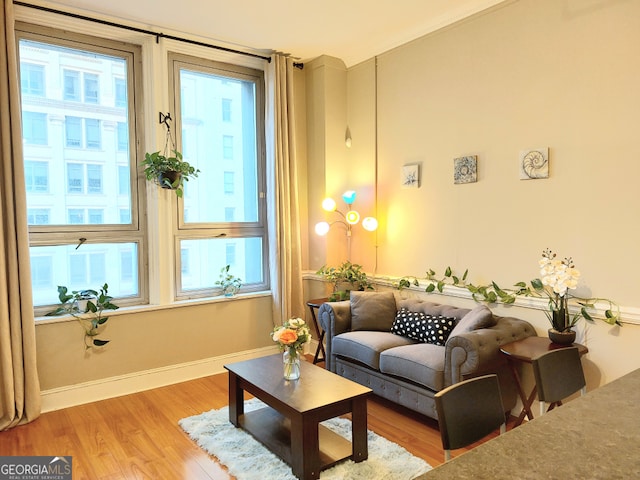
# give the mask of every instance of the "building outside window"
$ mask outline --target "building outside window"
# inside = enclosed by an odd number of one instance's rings
[[[70,290],[97,289],[106,281],[119,306],[147,303],[147,273],[141,267],[147,263],[146,231],[142,220],[145,216],[144,181],[137,171],[138,158],[142,155],[142,113],[134,107],[142,84],[140,74],[141,50],[138,46],[20,23],[16,27],[20,65],[41,65],[41,69],[21,68],[21,87],[32,92],[43,91],[46,101],[33,95],[22,95],[24,157],[34,306],[36,315],[42,315],[58,302],[56,285],[66,285]],[[113,94],[101,95],[101,79],[115,79]],[[112,141],[103,140],[103,124],[114,125]],[[58,89],[39,89],[38,84],[60,85]],[[121,267],[107,269],[107,264]]]

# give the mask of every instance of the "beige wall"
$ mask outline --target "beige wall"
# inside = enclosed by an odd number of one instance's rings
[[[636,272],[640,262],[640,251],[637,247],[640,212],[637,183],[640,176],[639,116],[640,106],[640,1],[517,0],[398,48],[347,70],[348,123],[354,137],[347,163],[339,169],[326,167],[327,186],[341,182],[376,189],[380,227],[375,240],[362,236],[354,237],[354,250],[367,253],[353,258],[377,275],[422,277],[430,267],[441,274],[448,265],[460,274],[469,268],[469,281],[482,284],[494,279],[503,286],[538,277],[537,263],[543,248],[552,248],[562,256],[572,256],[582,275],[583,288],[592,295],[612,298],[637,318],[640,305]],[[579,339],[589,346],[590,377],[596,385],[640,366],[635,347],[640,341],[640,326],[631,324],[619,329],[600,324],[579,331]],[[549,147],[550,179],[520,181],[517,161],[521,149]],[[453,184],[453,158],[478,155],[478,183],[459,185]],[[401,189],[401,166],[418,162],[423,170],[420,189]],[[542,311],[516,307],[510,313],[529,319],[543,335],[548,325]]]
[[[534,277],[541,250],[549,246],[563,256],[572,256],[582,273],[584,282],[596,295],[614,297],[623,305],[638,305],[637,286],[631,267],[640,264],[640,250],[636,249],[640,208],[636,180],[640,175],[640,144],[637,140],[640,100],[640,59],[636,47],[640,42],[640,2],[595,2],[544,0],[521,0],[381,56],[378,61],[379,210],[384,222],[380,235],[379,270],[391,274],[418,274],[430,267],[442,271],[448,264],[460,271],[469,267],[472,279],[487,280],[491,278],[505,284]],[[550,147],[550,179],[520,181],[517,164],[520,150],[537,147]],[[453,185],[453,158],[477,154],[479,167],[477,184]],[[401,165],[416,162],[422,163],[423,186],[417,190],[402,190],[398,179]],[[401,244],[403,255],[396,255]]]
[[[268,334],[273,327],[271,312],[271,296],[239,298],[208,304],[167,308],[136,313],[112,315],[107,322],[105,331],[99,338],[111,341],[106,348],[85,351],[82,327],[74,320],[52,323],[40,322],[36,328],[37,340],[38,368],[42,389],[46,391],[51,389],[114,378],[174,365],[179,365],[253,350],[274,345]]]

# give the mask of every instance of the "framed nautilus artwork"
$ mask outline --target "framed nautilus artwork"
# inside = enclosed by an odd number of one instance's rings
[[[472,183],[477,182],[477,156],[464,156],[466,157],[454,158],[454,184]]]
[[[526,180],[535,179],[543,179],[549,177],[549,156],[548,158],[549,149],[546,147],[521,151],[519,160],[520,172],[520,179]]]

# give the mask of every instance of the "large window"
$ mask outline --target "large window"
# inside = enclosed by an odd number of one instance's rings
[[[244,281],[243,291],[263,289],[268,286],[267,263],[267,247],[264,140],[264,80],[262,71],[197,59],[181,55],[170,55],[171,91],[175,93],[176,132],[189,132],[189,148],[183,151],[184,158],[201,171],[197,180],[186,184],[184,197],[178,204],[178,226],[176,238],[176,255],[177,298],[183,298],[218,294],[220,289],[214,285],[222,268],[229,263],[231,272]]]
[[[24,157],[33,289],[36,314],[45,313],[57,300],[56,285],[65,285],[71,290],[97,288],[107,281],[110,294],[117,298],[119,306],[147,302],[146,273],[142,266],[146,264],[145,230],[140,221],[144,216],[142,197],[144,182],[137,172],[141,131],[140,106],[136,107],[141,80],[139,76],[140,50],[138,46],[19,24],[17,28],[21,71]],[[115,79],[113,86],[101,93],[101,81]]]

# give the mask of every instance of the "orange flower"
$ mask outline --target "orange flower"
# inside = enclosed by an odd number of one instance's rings
[[[296,342],[298,338],[298,335],[295,330],[289,329],[284,329],[281,333],[279,337],[279,342],[285,345],[290,345]]]

